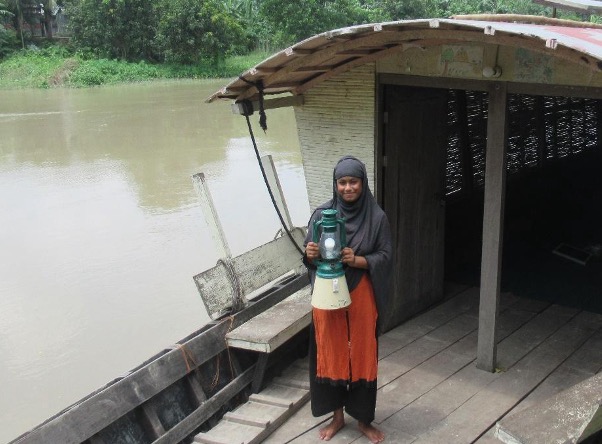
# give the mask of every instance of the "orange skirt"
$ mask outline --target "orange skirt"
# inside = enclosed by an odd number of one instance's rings
[[[373,289],[369,276],[365,273],[358,285],[351,293],[352,304],[344,309],[330,310],[313,309],[313,320],[315,332],[317,355],[316,381],[345,385],[365,384],[372,385],[376,382],[378,355],[376,333],[377,313]]]

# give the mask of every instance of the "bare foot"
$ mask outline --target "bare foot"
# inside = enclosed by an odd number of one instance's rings
[[[358,425],[361,432],[374,444],[380,443],[380,442],[384,441],[385,437],[384,433],[376,428],[370,424],[366,424],[358,421]]]
[[[333,418],[330,424],[320,429],[319,434],[319,438],[322,440],[328,441],[345,425],[343,411],[342,409],[340,410],[335,410]]]

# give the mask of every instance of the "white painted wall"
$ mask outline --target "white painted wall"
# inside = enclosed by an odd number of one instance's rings
[[[371,63],[357,68],[328,80],[305,93],[303,106],[294,108],[310,206],[311,210],[332,197],[332,173],[334,165],[344,155],[354,155],[366,164],[371,189],[374,193],[375,137],[375,65]]]

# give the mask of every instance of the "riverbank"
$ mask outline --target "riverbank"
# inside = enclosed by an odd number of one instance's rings
[[[87,59],[77,55],[73,55],[58,47],[45,48],[47,49],[22,51],[0,61],[0,89],[41,88],[70,87],[77,88],[155,80],[180,79],[227,78],[236,76],[251,66],[255,65],[267,57],[267,53],[257,52],[247,55],[227,58],[217,67],[207,60],[195,65],[151,64],[146,62],[130,63],[122,61],[102,59]]]

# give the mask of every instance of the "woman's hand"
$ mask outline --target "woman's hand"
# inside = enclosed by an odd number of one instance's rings
[[[368,269],[368,264],[365,258],[361,256],[356,256],[353,250],[349,247],[345,247],[342,251],[341,261],[348,266],[357,268]]]
[[[319,254],[319,247],[317,243],[313,242],[309,242],[306,247],[305,252],[307,259],[311,262],[318,258]]]
[[[355,266],[356,257],[353,250],[349,247],[346,247],[342,249],[341,254],[341,261],[345,264],[349,266]]]

